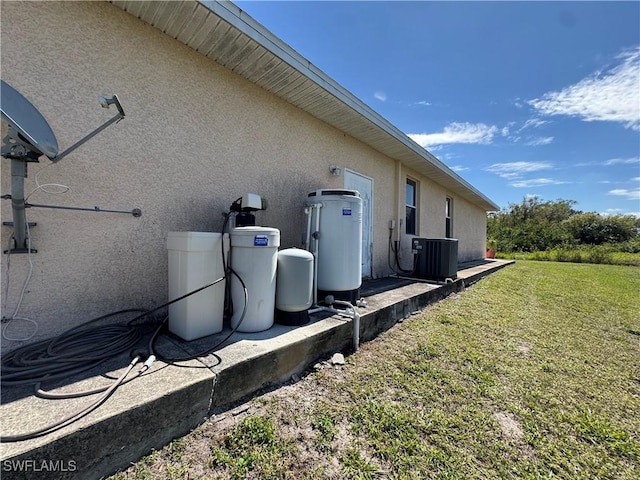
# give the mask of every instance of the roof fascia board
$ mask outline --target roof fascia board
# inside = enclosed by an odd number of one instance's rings
[[[484,200],[492,208],[499,210],[498,206],[463,178],[449,168],[435,156],[419,145],[396,127],[315,66],[309,61],[230,1],[199,0],[199,3],[268,50],[305,76],[326,90],[348,106],[402,143],[451,178]]]
[[[381,127],[386,123],[390,127],[395,128],[382,117],[360,101],[355,96],[345,89],[288,45],[269,31],[238,7],[229,1],[199,0],[199,3],[248,36],[315,83],[322,87],[356,111]]]
[[[402,147],[392,158],[419,171],[424,170],[425,175],[429,175],[429,171],[434,169],[445,177],[437,183],[456,192],[487,211],[499,210],[498,206],[473,186],[424,148],[419,145],[387,120],[347,90],[234,4],[226,0],[194,0],[194,14],[200,6],[255,42],[276,58],[288,65],[302,76],[321,88],[360,117],[385,133]],[[141,8],[135,8],[146,2],[123,2],[112,0],[110,2],[141,19]],[[173,2],[152,2],[157,4],[154,18]],[[418,159],[425,162],[424,167],[413,164]],[[380,149],[374,145],[370,144],[373,149]],[[145,20],[153,25],[153,21]],[[186,43],[183,37],[182,42]]]

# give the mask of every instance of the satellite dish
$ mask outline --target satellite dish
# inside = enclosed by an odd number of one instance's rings
[[[13,237],[15,247],[10,251],[19,253],[34,252],[28,241],[28,225],[26,221],[25,207],[68,208],[66,207],[26,204],[24,194],[24,182],[27,172],[27,162],[38,162],[41,155],[46,155],[53,163],[57,162],[109,126],[124,118],[125,114],[117,96],[97,98],[104,109],[114,104],[118,111],[114,116],[61,153],[58,153],[58,144],[54,133],[46,120],[36,107],[16,90],[4,81],[0,79],[0,111],[2,119],[8,123],[8,132],[2,140],[1,156],[11,160],[11,195],[3,195],[2,198],[12,199],[13,222],[3,222],[3,225],[13,226],[14,232]],[[129,213],[139,216],[135,210]],[[100,211],[96,206],[96,211]]]
[[[14,155],[28,156],[23,150],[20,145],[39,154],[43,154],[52,159],[58,155],[58,144],[54,133],[46,120],[34,105],[2,79],[0,90],[0,109],[2,116],[18,135],[13,132],[9,132],[10,139],[6,139],[8,150],[14,150]],[[15,134],[19,138],[13,138]],[[3,147],[3,157],[5,152]]]

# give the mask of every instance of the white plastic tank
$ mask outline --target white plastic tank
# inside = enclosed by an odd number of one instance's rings
[[[313,255],[308,251],[296,248],[290,248],[278,251],[277,262],[276,305],[276,309],[285,312],[301,312],[309,309],[313,303]]]
[[[348,291],[357,289],[361,286],[362,268],[362,200],[359,193],[354,190],[322,189],[308,194],[307,205],[320,204],[321,208],[312,208],[311,228],[312,236],[318,225],[317,238],[317,289],[328,291]],[[316,221],[319,215],[319,223]]]
[[[238,328],[239,332],[257,332],[272,328],[274,321],[277,261],[277,253],[280,242],[280,233],[278,229],[265,227],[249,226],[234,228],[230,235],[231,245],[231,267],[242,279],[248,291],[248,300],[245,317]],[[235,329],[240,321],[245,301],[243,286],[235,275],[231,273],[231,296],[233,304],[233,314],[231,320],[231,327]]]
[[[175,299],[224,277],[223,252],[223,244],[225,259],[229,250],[229,234],[224,234],[224,243],[222,234],[209,232],[169,232],[167,237],[168,259],[168,280],[169,300]],[[185,340],[189,341],[222,331],[225,289],[224,280],[214,285],[169,306],[169,330]]]

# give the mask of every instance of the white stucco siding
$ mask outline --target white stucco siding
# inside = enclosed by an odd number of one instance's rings
[[[300,245],[304,231],[303,203],[307,193],[318,188],[342,188],[343,178],[329,175],[329,165],[336,164],[375,178],[373,270],[376,276],[387,274],[387,223],[393,217],[394,161],[265,91],[115,7],[104,3],[55,2],[23,3],[6,2],[2,6],[2,77],[35,104],[56,132],[61,152],[115,113],[100,108],[96,98],[99,94],[118,94],[127,116],[55,165],[46,160],[30,165],[25,191],[35,188],[34,175],[45,166],[38,181],[68,184],[70,191],[63,195],[48,195],[38,190],[28,201],[35,203],[128,210],[140,207],[143,216],[28,208],[28,220],[39,224],[31,232],[32,244],[39,252],[32,256],[33,272],[20,313],[39,322],[38,338],[47,337],[95,316],[128,307],[149,307],[167,300],[166,234],[174,230],[220,231],[223,213],[233,200],[247,192],[262,194],[270,203],[267,212],[257,212],[258,223],[281,229],[283,247]],[[2,283],[11,280],[5,315],[12,314],[29,267],[27,255],[12,255],[10,275],[3,275]],[[10,192],[9,161],[2,160],[2,192]],[[2,202],[2,219],[11,219],[10,201]],[[2,227],[2,246],[6,245],[12,229]]]
[[[458,258],[459,262],[481,259],[485,257],[486,231],[486,212],[483,210],[462,199],[458,199],[454,197],[453,214],[453,236],[459,239],[459,246]]]
[[[452,199],[452,237],[458,239],[458,261],[462,262],[483,258],[485,253],[486,227],[486,212],[458,195],[454,194],[428,178],[410,169],[401,167],[399,187],[405,189],[406,179],[410,178],[418,182],[418,230],[416,235],[407,235],[402,224],[400,230],[401,252],[400,257],[404,268],[409,268],[411,261],[411,241],[412,237],[445,238],[445,206],[447,197]],[[404,218],[405,199],[403,190],[398,202],[398,214],[400,218]]]
[[[32,255],[33,271],[19,314],[37,320],[40,327],[35,339],[48,337],[91,318],[124,308],[157,306],[167,300],[167,261],[166,238],[168,231],[218,231],[231,202],[246,192],[258,193],[269,201],[268,210],[256,214],[258,224],[280,228],[282,247],[301,246],[306,225],[302,208],[308,193],[319,188],[344,188],[344,176],[331,176],[329,165],[338,165],[374,179],[372,276],[379,277],[393,273],[388,265],[389,221],[396,220],[395,239],[402,238],[402,261],[411,264],[408,237],[400,232],[404,227],[405,176],[409,174],[420,182],[419,236],[436,237],[444,236],[444,199],[449,193],[438,184],[277,97],[114,6],[103,2],[2,2],[2,78],[34,103],[51,125],[62,151],[112,116],[115,110],[102,110],[95,97],[102,94],[118,94],[127,116],[54,165],[48,160],[29,165],[26,193],[34,189],[36,172],[40,183],[61,183],[71,187],[68,193],[53,196],[37,190],[28,200],[35,203],[122,210],[141,209],[143,216],[28,208],[27,219],[38,224],[31,232],[32,245],[39,253]],[[460,259],[481,258],[484,252],[485,211],[454,195],[454,233],[460,240]],[[2,292],[9,280],[9,293],[3,300],[3,315],[12,316],[29,269],[28,255],[11,255],[9,275],[2,275]],[[2,194],[11,192],[9,161],[2,159]],[[2,220],[12,219],[10,201],[2,201]],[[30,324],[16,322],[15,336],[30,333]],[[2,247],[6,249],[12,229],[2,226]]]

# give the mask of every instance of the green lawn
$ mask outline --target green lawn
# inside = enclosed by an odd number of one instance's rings
[[[636,253],[617,251],[608,246],[586,246],[571,248],[563,248],[561,247],[544,251],[525,253],[518,252],[506,253],[498,252],[495,258],[523,260],[546,261],[580,263],[605,264],[636,266],[640,266],[640,253]]]
[[[639,315],[640,267],[521,261],[488,277],[464,291],[429,308],[361,347],[359,352],[347,358],[346,366],[319,365],[298,382],[250,401],[246,414],[206,423],[187,436],[144,459],[115,479],[171,478],[234,478],[473,479],[499,478],[640,479],[640,320]]]

